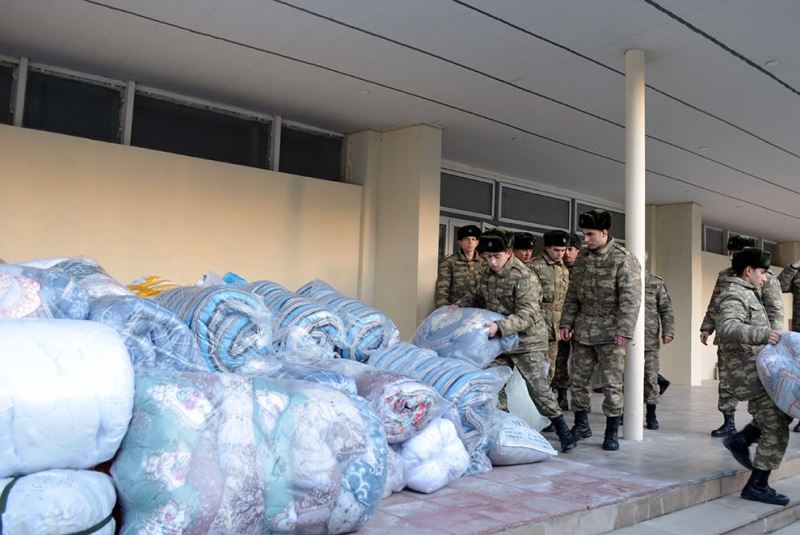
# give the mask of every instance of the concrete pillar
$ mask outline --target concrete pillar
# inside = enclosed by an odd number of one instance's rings
[[[645,250],[645,86],[645,55],[643,50],[630,49],[625,52],[625,118],[626,122],[625,139],[625,156],[626,246],[640,261],[644,266]],[[633,339],[628,348],[625,368],[624,435],[626,439],[640,441],[643,437],[642,419],[643,413],[644,346],[644,305],[640,309]],[[640,292],[644,294],[643,276]]]

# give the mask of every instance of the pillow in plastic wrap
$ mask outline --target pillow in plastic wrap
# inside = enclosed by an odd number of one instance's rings
[[[800,418],[800,333],[787,331],[781,331],[781,338],[777,345],[765,345],[757,357],[756,364],[759,377],[763,386],[776,405],[785,413],[795,418]]]
[[[402,458],[398,452],[400,446],[390,446],[387,450],[387,480],[383,496],[384,500],[393,493],[402,491],[406,487],[404,475],[404,467]]]
[[[180,317],[193,331],[204,359],[217,371],[234,371],[249,359],[271,354],[273,315],[266,307],[260,297],[231,285],[210,287],[181,287],[154,297],[157,302]]]
[[[7,494],[4,510],[0,507],[0,526],[7,535],[22,534],[88,533],[100,535],[114,535],[115,523],[112,513],[116,500],[116,496],[112,481],[107,475],[93,471],[53,469],[17,478],[0,479],[0,494]]]
[[[88,319],[110,326],[120,334],[128,350],[134,366],[179,371],[214,371],[213,363],[207,361],[200,351],[194,333],[176,314],[152,300],[133,296],[122,296],[112,295],[93,300]]]
[[[497,411],[494,424],[488,435],[488,456],[494,465],[509,465],[535,463],[543,461],[557,455],[557,451],[552,446],[539,432],[531,428],[521,419],[503,411]]]
[[[404,478],[407,487],[418,492],[429,493],[435,492],[461,476],[469,465],[469,456],[457,434],[455,427],[451,421],[439,418],[434,420],[420,433],[399,446],[399,452],[402,459]]]
[[[64,261],[68,260],[72,257],[52,257],[50,258],[33,259],[17,263],[16,264],[20,266],[32,267],[40,269],[47,269],[51,268],[57,264]]]
[[[386,482],[387,443],[382,425],[363,399],[326,387],[301,381],[287,381],[225,373],[165,373],[139,369],[136,373],[136,402],[130,429],[110,470],[118,491],[123,513],[122,533],[343,533],[356,530],[370,519],[383,494]]]
[[[420,347],[436,351],[439,356],[466,360],[480,368],[485,368],[498,356],[517,347],[519,340],[516,334],[504,337],[497,336],[488,338],[488,324],[505,319],[503,315],[487,310],[475,308],[450,308],[444,305],[431,313],[419,326],[411,342]]]
[[[86,319],[89,312],[89,296],[66,272],[56,269],[41,269],[11,264],[0,264],[0,319],[39,318],[74,319]]]
[[[296,292],[302,296],[312,299],[334,311],[342,321],[344,326],[344,343],[339,347],[342,358],[366,362],[372,353],[380,349],[392,346],[399,341],[399,331],[387,315],[355,299],[343,295],[322,280],[313,280],[302,287]]]
[[[133,369],[128,352],[119,335],[111,327],[84,320],[0,320],[0,477],[27,474],[53,468],[90,468],[111,458],[115,453],[127,430],[133,403]]]
[[[72,258],[55,264],[54,268],[62,270],[69,274],[78,285],[85,290],[91,299],[95,299],[101,297],[109,295],[132,295],[134,294],[118,281],[109,275],[96,261],[86,258]]]

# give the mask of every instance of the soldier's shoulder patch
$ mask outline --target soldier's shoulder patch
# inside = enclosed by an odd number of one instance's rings
[[[527,290],[531,287],[531,282],[529,277],[521,277],[518,283],[518,288],[521,290]]]

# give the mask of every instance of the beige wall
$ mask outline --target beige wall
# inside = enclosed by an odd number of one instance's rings
[[[0,256],[9,262],[49,256],[86,255],[97,259],[111,274],[125,282],[146,274],[156,274],[184,283],[193,282],[208,270],[236,272],[248,279],[271,279],[293,289],[313,278],[323,278],[345,293],[356,295],[358,287],[361,187],[302,177],[9,126],[0,126],[0,226],[3,230],[0,245]]]

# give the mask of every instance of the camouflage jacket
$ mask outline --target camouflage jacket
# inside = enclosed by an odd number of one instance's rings
[[[783,301],[780,282],[768,271],[767,278],[762,289],[755,291],[765,308],[773,329],[784,329],[784,318]],[[719,272],[717,280],[709,302],[705,316],[700,327],[700,331],[706,331],[711,335],[717,326],[714,315],[716,300],[726,288],[731,278],[738,279],[732,267]],[[715,337],[714,344],[720,345]]]
[[[763,389],[756,370],[756,356],[766,343],[771,327],[767,312],[752,285],[738,277],[724,277],[725,289],[716,300],[714,312],[718,331],[717,338],[721,349],[725,350],[729,358],[731,385],[734,397],[739,400],[751,399],[760,393]]]
[[[569,271],[561,261],[553,261],[546,253],[542,253],[531,261],[528,266],[537,276],[542,287],[542,313],[546,323],[549,340],[556,340],[561,315],[569,283]]]
[[[792,317],[792,330],[800,333],[800,278],[798,269],[788,265],[777,278],[779,282],[782,292],[788,293],[791,292],[793,296]]]
[[[611,238],[608,243],[596,251],[585,250],[580,253],[570,274],[570,282],[559,327],[573,329],[574,341],[587,345],[613,343],[615,336],[632,338],[640,307],[642,294],[641,277],[641,267],[635,256]]]
[[[439,265],[434,298],[434,307],[438,307],[456,303],[460,298],[473,292],[481,269],[485,264],[480,256],[475,252],[472,260],[468,260],[460,248],[456,254],[448,256],[441,261]]]
[[[464,296],[459,300],[458,305],[481,307],[505,315],[506,318],[497,322],[500,336],[506,336],[517,332],[520,339],[519,351],[545,351],[547,347],[547,338],[546,327],[540,311],[541,287],[537,277],[520,261],[512,256],[500,271],[494,272],[486,265],[481,271],[475,294]]]
[[[663,280],[663,279],[647,272],[645,280],[645,350],[658,350],[661,345],[661,336],[674,338],[674,313],[670,297]]]

